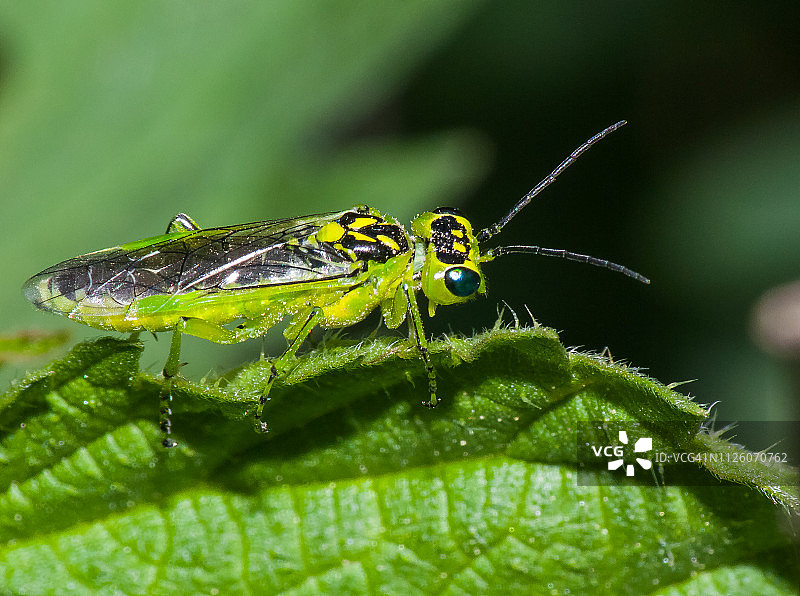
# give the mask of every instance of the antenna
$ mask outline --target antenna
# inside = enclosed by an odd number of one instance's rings
[[[512,219],[539,194],[552,183],[566,169],[571,165],[587,150],[598,141],[625,125],[628,121],[622,120],[606,128],[589,139],[577,148],[546,177],[524,196],[508,214],[497,223],[480,231],[476,237],[479,244],[488,240],[500,232],[505,225]]]
[[[650,280],[646,277],[622,265],[603,259],[573,252],[562,249],[545,248],[536,246],[507,246],[503,247],[496,247],[488,250],[485,254],[485,260],[488,261],[498,257],[510,254],[531,254],[563,258],[604,268],[620,273],[646,284],[650,284]]]

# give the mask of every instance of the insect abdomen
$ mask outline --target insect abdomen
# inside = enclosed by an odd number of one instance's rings
[[[110,322],[112,318],[123,317],[130,302],[122,301],[120,291],[112,292],[102,288],[110,281],[102,270],[102,260],[88,262],[87,257],[79,257],[64,262],[47,269],[27,280],[23,287],[24,296],[38,308],[68,317],[97,328],[121,330]],[[108,249],[97,253],[92,253],[92,257],[98,257],[100,253],[111,252],[116,249]]]

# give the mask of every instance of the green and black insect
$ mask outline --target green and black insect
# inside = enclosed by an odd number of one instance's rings
[[[188,334],[225,345],[260,336],[287,316],[290,322],[284,334],[290,344],[284,353],[272,361],[269,379],[261,394],[255,415],[260,431],[268,431],[260,417],[275,379],[288,371],[299,348],[314,327],[337,328],[353,325],[379,306],[387,328],[395,329],[407,318],[411,337],[427,370],[430,397],[422,403],[431,408],[438,404],[435,372],[430,360],[416,293],[421,290],[427,298],[430,317],[439,305],[457,304],[487,292],[481,265],[503,255],[522,253],[560,257],[611,269],[648,284],[647,278],[621,265],[586,255],[535,246],[484,247],[488,241],[593,144],[625,124],[622,120],[587,140],[523,198],[502,220],[476,233],[470,222],[455,209],[439,208],[416,216],[409,232],[395,219],[365,205],[325,214],[204,229],[182,212],[172,219],[165,234],[72,258],[42,271],[25,282],[24,294],[36,307],[62,315],[91,327],[122,332],[173,332],[171,346],[163,374],[169,380],[179,373],[181,335]],[[165,447],[176,445],[170,438],[171,388],[162,394],[161,419]],[[224,326],[240,320],[234,328]]]

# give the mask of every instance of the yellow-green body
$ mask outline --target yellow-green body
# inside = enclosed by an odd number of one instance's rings
[[[314,306],[321,308],[325,311],[318,324],[327,328],[346,327],[364,319],[368,313],[380,305],[387,327],[396,328],[405,318],[404,297],[398,310],[395,299],[401,283],[408,275],[411,254],[405,254],[391,259],[386,263],[372,265],[361,277],[369,281],[353,289],[354,279],[312,281],[297,285],[279,285],[263,288],[245,288],[222,294],[210,294],[200,291],[174,295],[155,295],[139,298],[123,307],[109,298],[103,306],[84,306],[78,301],[59,296],[53,296],[47,285],[47,280],[41,280],[30,291],[35,290],[41,302],[49,301],[50,310],[64,315],[73,320],[95,328],[123,332],[149,331],[154,332],[172,331],[181,319],[197,319],[218,325],[224,325],[238,319],[259,319],[271,321],[269,327],[286,317],[304,312]]]
[[[337,328],[353,325],[378,307],[388,328],[396,328],[408,317],[410,330],[428,371],[430,398],[426,405],[437,405],[435,374],[427,356],[427,344],[415,295],[421,288],[427,294],[431,316],[437,304],[451,304],[485,291],[476,242],[468,221],[451,210],[420,215],[411,226],[419,235],[412,237],[398,221],[366,206],[358,206],[350,210],[291,219],[204,229],[182,213],[171,221],[166,234],[83,255],[58,264],[29,279],[24,288],[25,295],[36,306],[93,327],[121,332],[173,331],[173,341],[164,374],[169,379],[178,373],[181,334],[189,334],[225,345],[261,335],[284,318],[290,321],[284,333],[291,344],[284,354],[273,362],[271,376],[256,412],[259,419],[273,380],[286,371],[304,339],[314,327]],[[454,281],[458,296],[445,287],[445,270],[459,278]],[[169,406],[164,405],[162,425],[169,432]]]
[[[396,328],[405,318],[407,306],[401,287],[403,283],[413,285],[413,241],[395,219],[386,218],[373,209],[357,207],[353,210],[282,221],[278,227],[271,222],[205,230],[198,228],[186,229],[172,221],[170,233],[100,251],[65,261],[31,278],[25,286],[26,296],[37,306],[93,327],[121,332],[149,331],[153,332],[172,331],[178,325],[184,325],[184,332],[222,343],[231,343],[247,338],[227,332],[222,326],[237,320],[258,321],[258,325],[245,325],[245,329],[255,327],[262,332],[286,317],[304,321],[313,307],[321,310],[316,323],[327,328],[345,327],[364,319],[369,312],[380,306],[387,327]],[[285,253],[305,247],[327,247],[342,257],[335,267],[336,275],[307,275],[298,279],[291,264],[285,264],[280,275],[264,275],[263,283],[244,285],[232,283],[223,288],[192,289],[191,279],[180,280],[172,286],[146,290],[126,301],[121,301],[110,283],[106,289],[82,286],[64,272],[86,272],[109,257],[118,261],[123,255],[140,255],[121,272],[110,273],[134,278],[149,266],[147,257],[161,257],[160,253],[190,241],[194,245],[241,228],[256,238],[251,249],[253,253],[264,248],[258,241],[258,233],[268,229],[267,246]],[[348,235],[358,234],[360,245],[382,244],[389,256],[381,261],[364,259],[338,242]],[[358,232],[358,224],[377,224],[406,239],[402,247],[390,237],[376,238]],[[296,227],[297,222],[304,222],[304,237],[280,232],[277,243],[275,230]],[[336,221],[346,214],[353,214],[354,224],[346,229]],[[248,259],[229,267],[232,274],[245,263]],[[212,266],[225,266],[225,255],[221,256]],[[289,325],[286,337],[293,337],[293,325]],[[259,334],[255,328],[247,337]],[[175,258],[184,256],[179,250]],[[67,292],[63,286],[70,284]]]

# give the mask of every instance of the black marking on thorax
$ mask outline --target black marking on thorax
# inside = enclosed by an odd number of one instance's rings
[[[359,260],[379,262],[384,263],[391,258],[410,251],[405,231],[400,225],[388,222],[378,216],[350,211],[342,215],[337,221],[346,231],[344,235],[338,242],[345,248],[353,251]]]
[[[437,218],[431,223],[431,237],[430,241],[434,246],[438,260],[446,264],[463,264],[469,257],[470,243],[467,237],[466,227],[453,216],[448,214]]]

